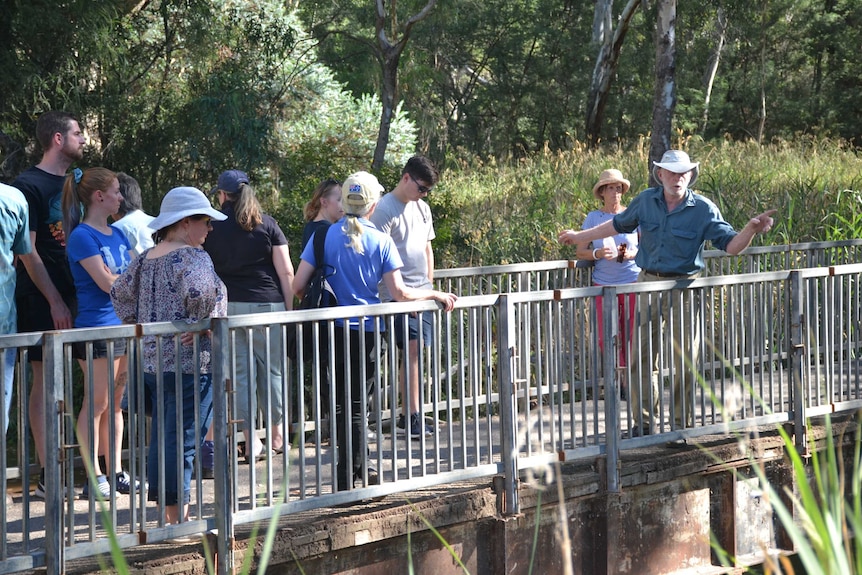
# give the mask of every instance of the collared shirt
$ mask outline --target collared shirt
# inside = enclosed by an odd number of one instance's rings
[[[28,204],[24,196],[18,189],[4,184],[0,184],[0,334],[10,334],[16,332],[17,322],[15,295],[16,283],[16,270],[13,264],[15,255],[30,253],[31,247],[28,217]]]
[[[134,252],[139,255],[144,251],[154,246],[154,242],[152,238],[153,230],[147,227],[152,221],[154,217],[147,214],[141,210],[135,210],[128,213],[120,219],[112,223],[111,226],[123,232]]]
[[[724,250],[737,233],[722,217],[715,203],[687,189],[684,200],[669,214],[662,186],[645,190],[635,197],[626,210],[614,217],[613,224],[616,231],[622,233],[632,232],[639,227],[641,233],[639,250],[635,261],[640,268],[653,272],[684,275],[700,272],[704,269],[703,250],[707,240],[718,249]]]

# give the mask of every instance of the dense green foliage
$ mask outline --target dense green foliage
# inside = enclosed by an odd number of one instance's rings
[[[493,161],[465,164],[447,170],[430,199],[435,215],[437,238],[434,246],[438,267],[474,266],[575,257],[573,248],[558,245],[557,233],[564,228],[580,229],[587,212],[600,206],[590,191],[601,171],[612,166],[620,169],[633,185],[623,202],[648,185],[648,141],[630,147],[593,151],[583,147],[565,152],[546,151],[524,158],[503,162]],[[778,143],[766,146],[725,141],[710,143],[695,139],[675,144],[689,151],[693,160],[702,162],[695,188],[718,205],[726,219],[739,230],[753,216],[769,208],[777,209],[775,228],[769,234],[755,237],[755,245],[777,244],[862,237],[862,160],[853,149],[833,140],[801,139],[793,144]]]
[[[0,49],[0,60],[11,73],[0,78],[0,144],[4,160],[0,177],[7,182],[40,156],[32,137],[37,116],[47,109],[65,109],[79,116],[90,139],[85,162],[131,173],[143,184],[145,207],[154,212],[162,195],[173,186],[190,183],[207,191],[222,170],[237,167],[248,171],[268,209],[290,214],[299,212],[302,202],[320,179],[368,167],[376,140],[380,104],[376,94],[352,96],[317,59],[315,42],[304,32],[294,14],[277,1],[249,3],[237,0],[173,2],[145,2],[135,5],[123,0],[95,0],[85,3],[10,3],[0,25],[9,33]],[[416,128],[400,109],[394,122],[387,160],[391,166],[400,166],[416,149]]]
[[[402,63],[401,98],[419,125],[421,147],[440,161],[454,157],[523,155],[540,151],[547,145],[554,150],[571,148],[576,141],[584,141],[585,106],[598,48],[592,41],[593,4],[563,0],[441,0],[431,16],[416,29]],[[698,135],[706,139],[790,139],[802,134],[843,138],[857,143],[862,133],[859,93],[862,82],[862,4],[854,0],[774,0],[769,2],[693,0],[678,3],[676,24],[678,101],[674,124],[682,135]],[[619,68],[613,83],[602,132],[604,142],[629,142],[650,132],[652,113],[656,3],[645,3],[634,18],[622,49]],[[375,64],[366,46],[373,34],[373,8],[356,0],[337,0],[330,2],[304,1],[299,5],[303,21],[322,43],[321,57],[356,94],[374,89],[379,76],[367,73]],[[719,10],[726,18],[726,30],[706,121],[707,69],[718,44]],[[423,3],[419,0],[408,0],[397,3],[404,16]],[[615,2],[615,18],[625,2]]]
[[[3,3],[0,92],[0,180],[8,181],[38,157],[32,131],[39,112],[64,108],[82,117],[90,140],[84,165],[102,165],[132,174],[143,183],[146,209],[157,212],[159,199],[172,185],[193,183],[206,191],[222,169],[238,167],[248,171],[266,208],[279,219],[293,244],[301,232],[301,207],[318,180],[369,168],[380,119],[380,64],[374,52],[374,7],[358,0],[279,2],[272,0],[152,1],[100,0],[61,2]],[[618,166],[642,189],[648,173],[646,146],[652,113],[655,5],[647,2],[637,10],[626,38],[606,109],[601,149],[585,148],[583,123],[597,47],[592,41],[593,4],[542,0],[439,0],[432,13],[415,27],[399,69],[399,106],[380,180],[391,189],[406,158],[417,151],[430,155],[443,170],[443,178],[431,200],[438,217],[438,261],[442,267],[571,256],[555,242],[560,227],[578,227],[593,201],[588,192],[593,179],[604,167]],[[855,150],[862,128],[858,94],[862,75],[862,4],[853,0],[776,0],[766,3],[694,0],[678,3],[675,141],[705,163],[698,189],[712,197],[736,227],[763,207],[779,208],[778,227],[763,242],[839,238],[862,233],[859,164]],[[424,5],[424,0],[406,0],[392,5],[391,32]],[[718,45],[723,46],[707,110],[705,74]],[[720,44],[719,14],[727,24]]]

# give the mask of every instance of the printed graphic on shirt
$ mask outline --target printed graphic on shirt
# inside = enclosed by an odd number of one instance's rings
[[[62,194],[57,194],[50,200],[48,214],[46,220],[47,225],[53,238],[64,247],[66,246],[66,239],[63,227]]]

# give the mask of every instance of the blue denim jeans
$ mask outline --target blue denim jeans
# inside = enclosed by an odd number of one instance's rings
[[[195,408],[196,404],[194,374],[181,374],[181,397],[177,395],[175,383],[175,373],[164,373],[163,382],[164,403],[160,405],[157,394],[157,377],[152,374],[145,374],[145,383],[153,405],[151,432],[147,464],[147,476],[149,484],[149,500],[157,500],[160,482],[158,470],[160,451],[164,458],[165,505],[187,504],[190,500],[190,491],[193,462],[198,446],[207,433],[213,417],[212,404],[212,382],[210,374],[200,374],[199,415],[200,419],[195,422]],[[177,462],[178,450],[182,448],[182,498],[178,497],[177,486],[179,468]],[[180,409],[182,414],[182,429],[177,430],[177,414]],[[159,443],[159,427],[163,427],[164,443]],[[200,434],[197,443],[195,439],[196,428]],[[178,440],[182,440],[182,445],[178,445]]]
[[[14,372],[17,348],[7,348],[3,353],[3,366],[2,373],[4,384],[5,432],[8,432],[9,420],[9,416],[13,392],[14,378]]]

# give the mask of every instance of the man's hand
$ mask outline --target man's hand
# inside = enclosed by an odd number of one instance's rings
[[[751,227],[755,234],[768,232],[772,229],[774,222],[773,218],[771,216],[778,211],[775,209],[771,209],[756,216],[748,221],[748,225]]]
[[[565,230],[559,233],[558,238],[558,242],[563,245],[574,245],[576,242],[577,234],[574,230],[568,229],[570,230]]]
[[[61,300],[57,303],[50,306],[51,314],[55,330],[60,330],[71,329],[73,326],[73,319],[70,311],[67,305]]]
[[[435,292],[435,299],[443,305],[445,311],[452,311],[456,302],[458,298],[456,294],[445,292]]]

